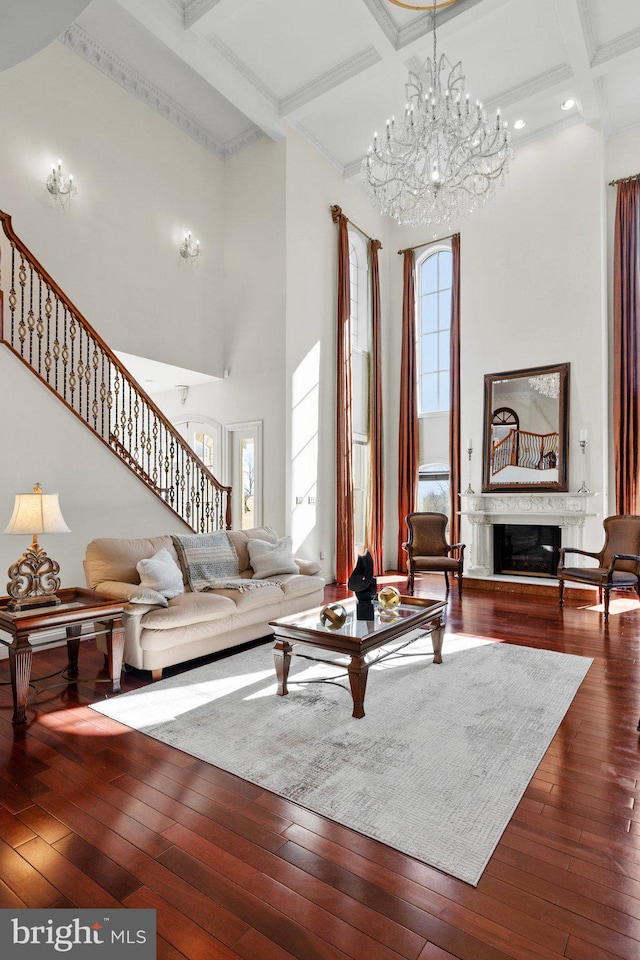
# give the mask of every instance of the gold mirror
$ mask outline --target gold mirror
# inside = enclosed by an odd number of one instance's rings
[[[569,363],[542,367],[485,375],[483,485],[483,492],[554,491],[563,492],[568,490],[567,479],[569,396]]]

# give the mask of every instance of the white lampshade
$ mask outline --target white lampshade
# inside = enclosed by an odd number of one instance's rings
[[[37,483],[33,493],[25,493],[16,495],[13,513],[4,533],[9,534],[32,535],[71,532],[62,516],[58,500],[58,494],[43,495],[41,486]]]

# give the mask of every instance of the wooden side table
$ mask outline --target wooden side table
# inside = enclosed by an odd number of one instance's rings
[[[46,647],[59,641],[43,635],[57,628],[65,629],[69,662],[66,672],[71,683],[78,677],[78,656],[80,640],[94,638],[98,633],[95,623],[105,623],[111,692],[119,692],[124,648],[123,608],[126,602],[85,588],[68,588],[58,591],[61,605],[14,612],[8,610],[9,597],[0,598],[0,643],[8,646],[14,711],[12,720],[15,726],[26,723],[26,710],[31,673],[33,650],[39,647]],[[89,620],[94,622],[94,632],[82,634],[82,625]],[[5,639],[1,634],[10,634],[11,640]]]

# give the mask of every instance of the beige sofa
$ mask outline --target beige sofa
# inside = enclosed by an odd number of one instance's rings
[[[269,620],[317,606],[323,602],[324,581],[319,575],[319,564],[295,558],[300,572],[279,577],[280,585],[270,584],[253,590],[220,589],[204,592],[186,592],[169,600],[166,607],[131,601],[124,608],[125,642],[124,662],[132,667],[151,671],[155,679],[161,676],[163,668],[217,652],[270,634]],[[84,568],[87,585],[92,589],[130,601],[140,594],[140,578],[135,567],[140,560],[150,558],[163,546],[179,561],[170,535],[145,539],[102,538],[92,541],[87,548]],[[238,555],[240,578],[250,579],[252,575],[247,544],[251,538],[277,543],[277,534],[267,526],[243,531],[227,531]],[[103,638],[98,637],[98,646],[104,653],[107,649]]]

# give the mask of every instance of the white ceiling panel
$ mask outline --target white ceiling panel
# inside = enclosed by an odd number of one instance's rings
[[[640,99],[638,95],[638,87],[639,73],[637,64],[626,63],[611,71],[602,81],[603,97],[609,125],[609,133],[616,134],[632,126],[640,124]]]
[[[322,0],[322,3],[306,0],[253,0],[240,6],[236,13],[223,20],[215,31],[215,35],[225,44],[278,99],[282,99],[351,58],[369,44],[366,37],[367,15],[361,4],[342,0]]]
[[[502,93],[525,84],[532,78],[545,74],[566,62],[567,54],[555,12],[555,0],[513,0],[472,23],[468,18],[464,27],[457,29],[454,22],[438,33],[438,48],[453,63],[462,62],[466,79],[466,87],[472,98],[484,101],[500,97]],[[431,54],[431,37],[424,47],[424,56]]]
[[[580,0],[583,16],[588,29],[592,31],[593,41],[596,47],[609,43],[628,33],[639,30],[639,0]]]
[[[228,158],[261,135],[280,140],[292,124],[349,177],[356,171],[375,130],[382,130],[387,116],[403,112],[408,65],[418,69],[432,50],[431,12],[410,12],[383,0],[95,0],[65,35],[70,47],[217,154]],[[640,0],[458,0],[437,15],[439,49],[454,63],[461,61],[469,94],[492,110],[499,106],[509,123],[522,116],[527,126],[513,136],[516,145],[572,122],[601,123],[606,135],[640,123]],[[569,96],[577,102],[572,110],[562,115],[559,104]]]

